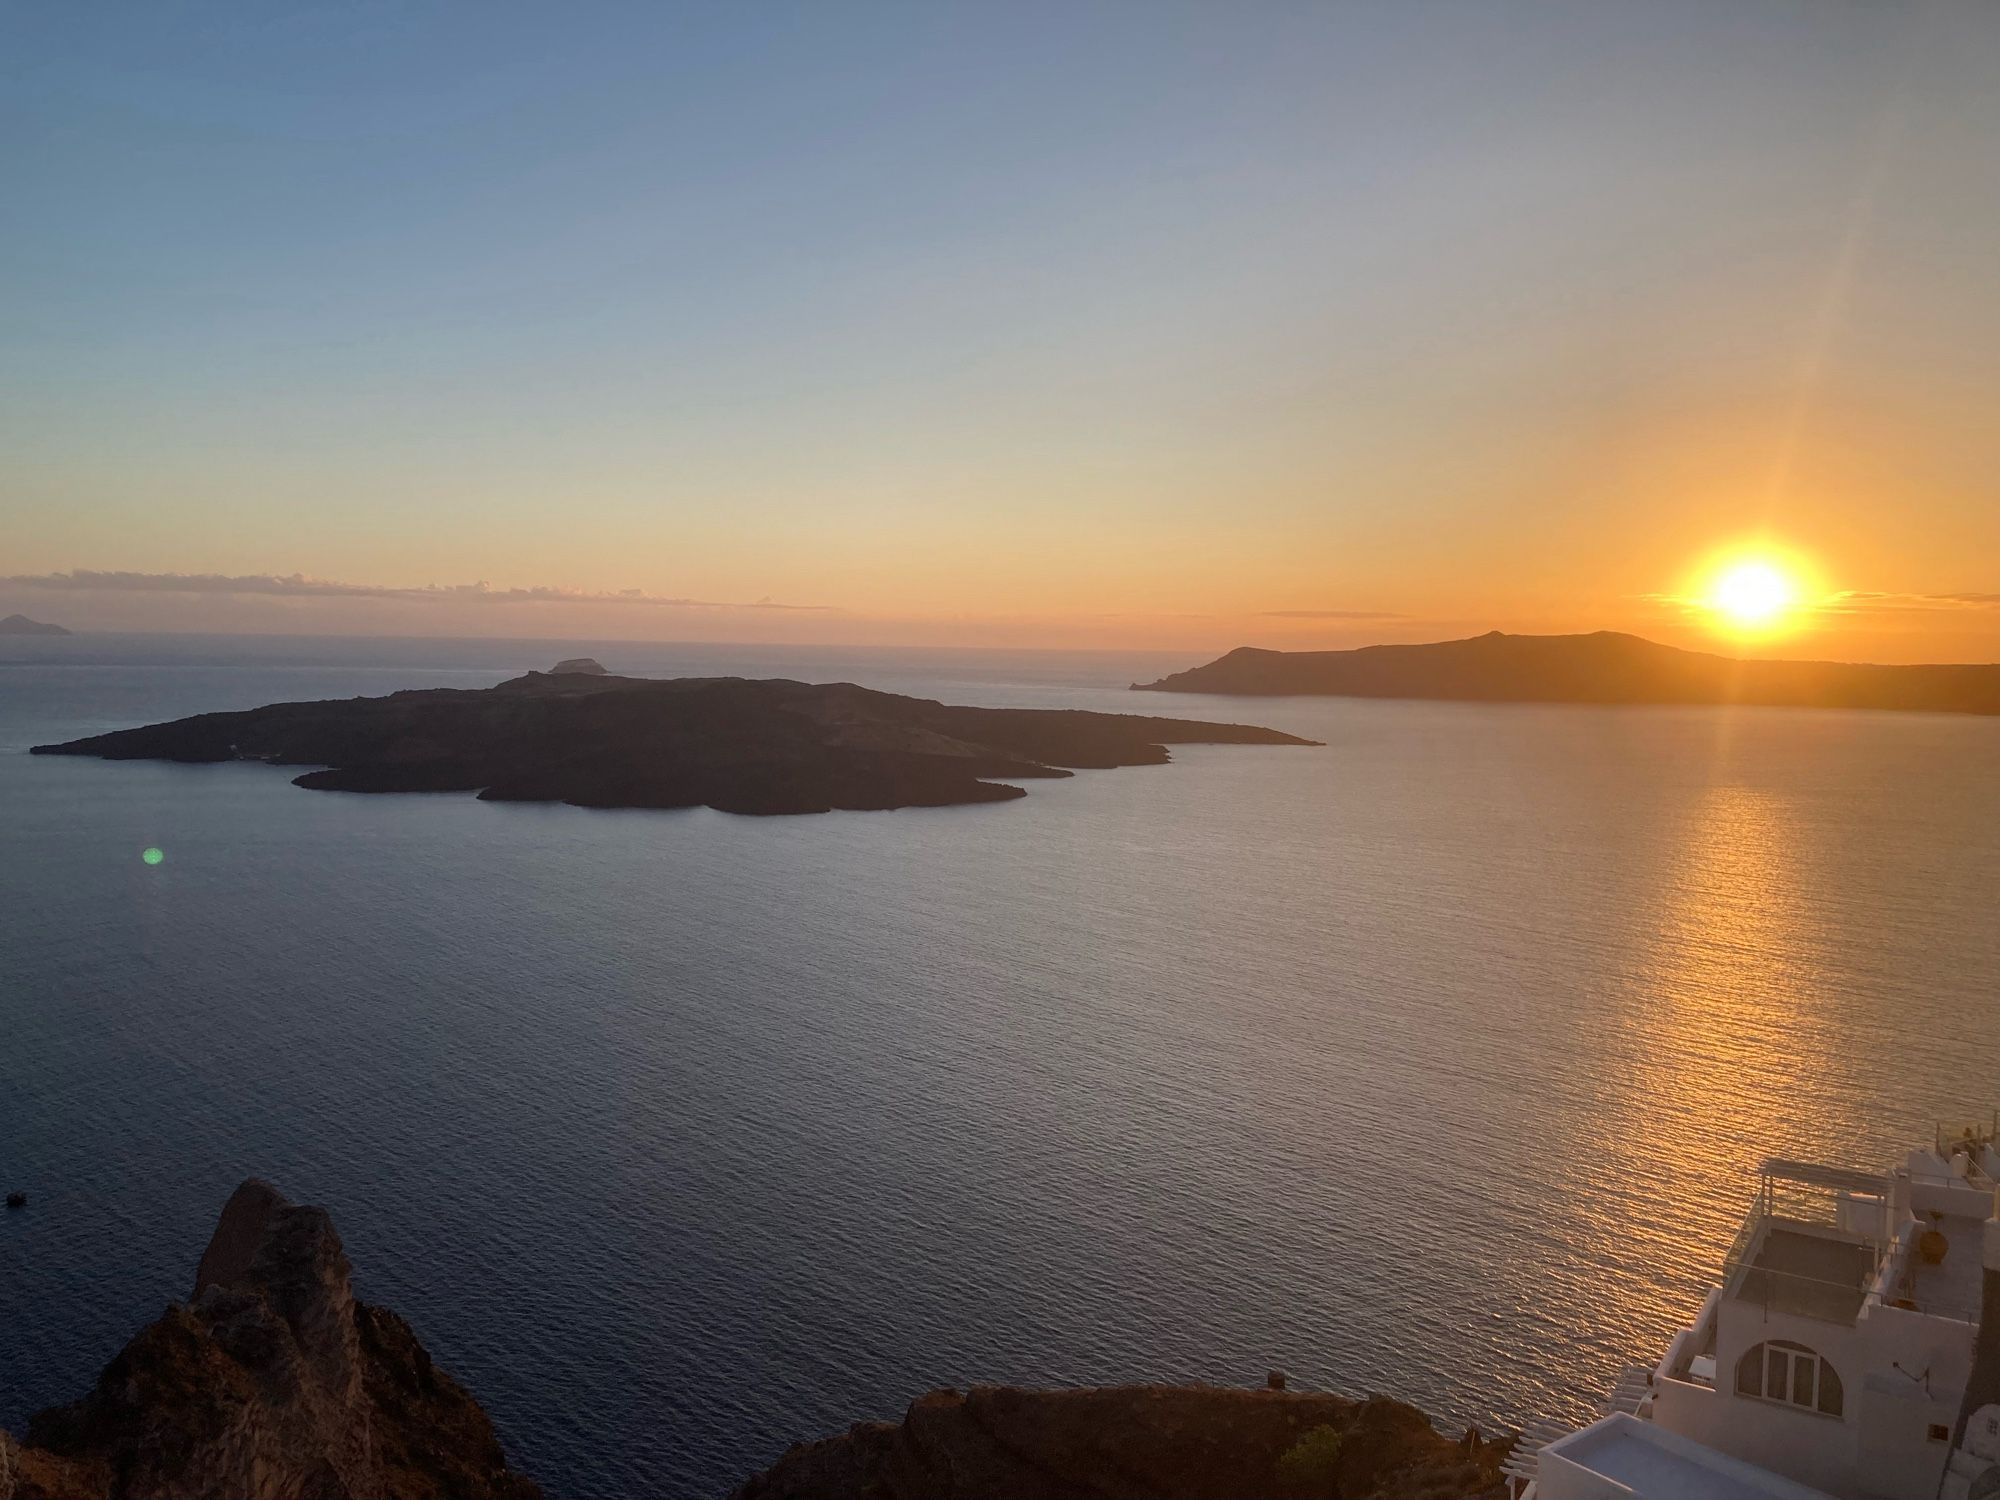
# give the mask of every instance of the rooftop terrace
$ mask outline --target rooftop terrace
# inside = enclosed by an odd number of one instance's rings
[[[1805,1226],[1793,1227],[1781,1221],[1770,1221],[1739,1273],[1732,1295],[1770,1310],[1851,1326],[1857,1321],[1880,1260],[1876,1245]]]
[[[1910,1223],[1894,1248],[1878,1282],[1883,1302],[1934,1316],[1947,1317],[1976,1324],[1980,1315],[1982,1288],[1983,1221],[1967,1215],[1944,1214]],[[1931,1263],[1920,1253],[1919,1242],[1924,1231],[1933,1229],[1943,1237],[1946,1250],[1941,1262]]]
[[[1548,1500],[1569,1500],[1573,1497],[1601,1497],[1607,1493],[1601,1482],[1608,1479],[1638,1500],[1827,1500],[1822,1493],[1627,1415],[1617,1415],[1544,1447],[1539,1467],[1538,1493]]]
[[[1759,1194],[1725,1261],[1724,1283],[1731,1298],[1768,1309],[1852,1327],[1860,1317],[1891,1241],[1888,1181],[1882,1175],[1774,1158],[1761,1163]]]

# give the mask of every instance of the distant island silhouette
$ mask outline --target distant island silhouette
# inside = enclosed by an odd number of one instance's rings
[[[532,672],[485,690],[427,689],[371,698],[279,704],[242,712],[215,713],[35,748],[32,753],[199,763],[254,759],[276,765],[326,767],[295,778],[301,788],[359,792],[476,792],[483,800],[557,802],[596,808],[711,808],[743,814],[787,814],[984,803],[1026,795],[1005,781],[1069,776],[1073,769],[1165,764],[1170,743],[1304,746],[1316,743],[1266,728],[1082,711],[959,707],[855,686],[735,678],[641,679],[609,675],[596,662],[578,658],[549,673]]]
[[[68,636],[73,633],[63,626],[34,620],[16,612],[0,619],[0,635],[41,636]]]
[[[1269,696],[1312,695],[1506,702],[1654,705],[1720,704],[2000,714],[2000,664],[1879,665],[1800,661],[1744,660],[1675,648],[1619,632],[1566,635],[1511,635],[1496,631],[1469,639],[1410,645],[1381,645],[1341,651],[1290,652],[1244,647],[1201,666],[1132,688],[1137,691]]]

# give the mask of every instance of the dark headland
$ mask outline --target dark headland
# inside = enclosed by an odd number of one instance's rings
[[[73,633],[61,625],[33,620],[16,612],[0,619],[0,636],[67,636]]]
[[[1425,644],[1382,645],[1342,651],[1289,652],[1243,647],[1203,666],[1133,687],[1139,691],[1271,696],[1312,695],[1479,701],[1636,705],[1722,704],[2000,714],[2000,664],[1883,665],[1740,659],[1679,649],[1618,632],[1571,635],[1511,635],[1495,632],[1469,639]]]
[[[1170,744],[1311,745],[1310,741],[1260,727],[1079,711],[961,707],[842,684],[727,678],[651,680],[608,675],[594,662],[578,658],[556,673],[531,673],[485,690],[411,690],[384,697],[270,705],[251,711],[216,713],[34,748],[34,753],[199,763],[250,759],[276,765],[325,767],[294,779],[301,788],[363,792],[475,792],[485,800],[555,802],[598,808],[711,808],[744,814],[786,814],[993,802],[1025,795],[1007,781],[1068,776],[1074,769],[1165,764]]]
[[[131,1339],[84,1397],[33,1416],[20,1442],[0,1430],[0,1500],[538,1500],[542,1489],[510,1465],[494,1426],[473,1395],[438,1366],[402,1317],[354,1297],[348,1256],[325,1209],[297,1206],[254,1178],[232,1194],[194,1274],[192,1292]],[[900,1423],[859,1424],[843,1434],[797,1445],[735,1492],[739,1500],[1237,1500],[1254,1495],[1296,1500],[1464,1500],[1497,1495],[1508,1441],[1442,1437],[1417,1410],[1394,1401],[1281,1390],[1138,1386],[1106,1389],[937,1391],[914,1402]]]

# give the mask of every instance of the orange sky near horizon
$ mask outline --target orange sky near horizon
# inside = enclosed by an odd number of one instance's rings
[[[1205,657],[1244,643],[1309,650],[1482,633],[1618,629],[1701,650],[1886,662],[2000,660],[2000,93],[2000,8],[1970,0],[1886,0],[1876,7],[1564,4],[1508,15],[1475,1],[1241,11],[1165,0],[1140,27],[1116,7],[810,8],[777,19],[635,7],[585,31],[529,7],[472,27],[444,12],[314,13],[290,28],[131,13],[115,28],[59,6],[19,19],[0,95],[26,122],[8,156],[18,235],[0,291],[0,610],[96,629],[1152,648]],[[1686,603],[1718,552],[1758,542],[1812,574],[1785,628],[1745,637]]]
[[[962,609],[899,613],[833,605],[747,604],[664,596],[616,600],[551,589],[534,599],[508,600],[504,584],[481,591],[367,586],[292,577],[126,579],[93,587],[0,584],[0,613],[15,609],[80,630],[323,635],[388,635],[585,640],[672,640],[854,645],[1162,650],[1204,658],[1244,644],[1291,650],[1342,649],[1369,644],[1450,639],[1497,628],[1521,634],[1618,629],[1682,647],[1729,655],[1889,662],[2000,660],[2000,599],[1837,589],[1818,565],[1760,540],[1711,552],[1663,579],[1666,586],[1650,593],[1602,594],[1589,606],[1496,608],[1484,613],[1331,606],[1261,609],[1220,598],[1207,610],[1048,608],[1045,612]],[[1775,558],[1800,583],[1801,599],[1770,624],[1746,628],[1715,607],[1710,583],[1723,560],[1743,556]]]

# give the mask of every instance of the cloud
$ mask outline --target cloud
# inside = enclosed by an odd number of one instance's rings
[[[411,600],[427,602],[493,604],[623,604],[673,608],[826,611],[830,606],[782,604],[765,597],[749,604],[654,595],[639,590],[595,591],[546,586],[497,588],[483,581],[470,584],[403,587],[350,583],[301,575],[236,575],[80,570],[0,577],[0,585],[70,592],[100,592]]]
[[[1967,592],[1936,594],[1914,594],[1864,591],[1845,591],[1821,602],[1817,607],[1836,613],[1971,611],[2000,609],[2000,593]]]
[[[1854,617],[1875,614],[1977,612],[2000,609],[2000,592],[1969,592],[1926,594],[1847,590],[1802,603],[1800,612]],[[1676,608],[1690,612],[1706,612],[1710,607],[1707,600],[1673,594],[1652,593],[1635,596],[1640,602]]]
[[[1406,615],[1378,610],[1329,609],[1325,610],[1271,610],[1258,612],[1258,618],[1313,620],[1344,620],[1365,621],[1402,620],[1412,618]]]

